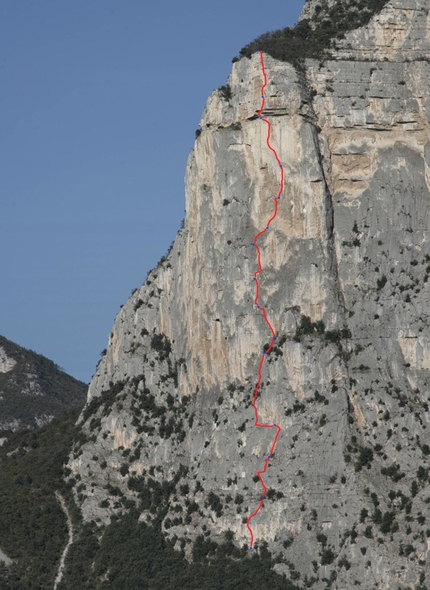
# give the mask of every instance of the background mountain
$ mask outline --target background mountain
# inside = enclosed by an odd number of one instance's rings
[[[260,279],[260,297],[278,337],[265,365],[258,403],[262,422],[281,426],[280,438],[264,479],[269,489],[262,510],[252,522],[256,543],[251,553],[246,522],[259,503],[263,491],[255,473],[262,468],[274,438],[255,427],[252,400],[261,355],[272,337],[260,313],[254,307],[255,235],[267,225],[279,187],[279,168],[266,143],[266,127],[257,115],[261,102],[262,73],[259,55],[243,48],[226,85],[210,95],[186,169],[186,220],[171,249],[119,312],[77,424],[56,422],[31,438],[15,438],[2,450],[2,473],[14,473],[9,506],[18,493],[37,498],[40,488],[50,510],[37,511],[29,499],[20,519],[35,518],[43,543],[16,542],[25,527],[3,528],[7,515],[0,518],[0,547],[13,562],[3,567],[2,578],[13,589],[29,577],[44,587],[70,588],[316,588],[425,588],[430,544],[429,331],[428,327],[430,260],[429,219],[430,175],[429,113],[430,45],[428,0],[398,0],[351,3],[309,1],[295,30],[283,30],[261,37],[268,82],[263,115],[272,123],[272,140],[285,172],[285,188],[276,219],[259,242],[264,270]],[[61,443],[54,458],[42,462],[35,478],[32,465],[45,453],[55,427]],[[296,48],[290,62],[279,60],[278,48],[292,41]],[[49,551],[49,532],[41,516],[52,514],[56,550]],[[316,44],[311,53],[300,53],[300,38]]]
[[[30,428],[37,428],[48,423],[53,417],[60,416],[69,406],[83,403],[87,390],[87,385],[75,379],[66,373],[52,361],[30,350],[23,348],[0,335],[0,430],[15,430]]]

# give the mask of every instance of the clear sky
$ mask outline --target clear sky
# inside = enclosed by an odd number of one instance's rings
[[[242,47],[263,32],[295,25],[305,0],[69,0],[0,0],[0,334],[51,359],[75,377],[89,383],[119,309],[134,288],[140,286],[173,241],[184,216],[184,175],[186,162],[207,97],[216,87],[225,84],[231,68],[231,60]]]

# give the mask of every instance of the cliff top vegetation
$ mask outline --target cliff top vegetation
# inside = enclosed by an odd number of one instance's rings
[[[249,57],[257,51],[261,50],[276,59],[289,62],[296,65],[305,58],[320,58],[326,50],[330,49],[334,40],[344,38],[345,34],[350,31],[366,25],[374,15],[380,12],[389,0],[343,0],[331,5],[326,0],[322,0],[314,6],[312,18],[302,18],[294,28],[288,27],[263,34],[241,49],[239,54],[240,58]],[[237,57],[232,60],[237,61]]]

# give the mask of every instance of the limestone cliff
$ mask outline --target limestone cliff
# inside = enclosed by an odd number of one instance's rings
[[[280,424],[282,432],[266,478],[269,495],[253,526],[257,542],[265,542],[277,561],[277,571],[316,588],[390,588],[424,584],[430,546],[429,425],[430,334],[428,325],[430,294],[430,144],[429,123],[430,37],[428,0],[391,0],[363,27],[350,32],[319,60],[306,60],[303,70],[265,56],[268,81],[264,114],[272,123],[272,139],[287,175],[277,219],[261,243],[264,270],[260,296],[279,338],[266,363],[259,405],[263,421]],[[186,221],[168,255],[121,309],[110,335],[106,353],[91,384],[81,423],[86,438],[71,454],[69,465],[84,518],[103,524],[140,496],[143,520],[150,522],[154,510],[142,500],[142,491],[150,480],[179,484],[168,498],[163,523],[164,533],[189,552],[196,537],[203,533],[219,539],[230,529],[239,546],[249,541],[244,521],[260,500],[262,486],[254,480],[273,439],[254,427],[251,403],[260,355],[271,334],[253,304],[256,261],[252,240],[270,216],[279,181],[276,162],[265,144],[265,130],[257,116],[262,82],[258,55],[235,62],[226,87],[211,94],[200,123],[201,131],[186,167]],[[310,2],[303,15],[313,14],[316,2]]]

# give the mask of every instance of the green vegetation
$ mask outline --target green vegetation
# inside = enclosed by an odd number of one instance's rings
[[[160,360],[167,360],[171,352],[171,344],[169,339],[163,334],[159,333],[154,334],[151,340],[151,348],[159,354]]]
[[[374,15],[381,11],[388,0],[343,0],[329,7],[326,0],[321,0],[320,4],[316,9],[312,21],[303,18],[293,29],[289,27],[264,34],[254,40],[240,50],[240,57],[249,57],[258,50],[262,51],[281,61],[286,61],[297,65],[305,58],[320,58],[333,44],[333,40],[342,39],[347,32],[366,25]]]
[[[331,548],[324,548],[321,553],[321,564],[322,566],[331,564],[334,560],[336,556],[332,550]]]
[[[355,471],[360,471],[365,466],[370,469],[371,463],[373,460],[373,452],[371,448],[367,447],[358,447],[358,458],[355,464]]]
[[[326,342],[338,343],[343,339],[347,339],[351,338],[351,331],[346,327],[336,330],[326,331],[324,322],[321,319],[313,323],[310,317],[303,314],[300,315],[300,323],[293,338],[294,342],[301,342],[302,336],[321,336]]]
[[[395,522],[395,513],[393,512],[385,512],[381,519],[380,528],[381,532],[385,534],[386,534],[391,531],[391,532],[395,532],[395,530],[398,530],[398,524],[393,530],[393,526]]]
[[[220,92],[222,96],[225,101],[229,101],[231,99],[232,95],[231,88],[229,84],[224,85],[226,86],[221,86],[219,89]]]
[[[82,407],[72,409],[39,430],[22,432],[9,435],[8,441],[0,450],[0,523],[1,549],[14,561],[10,567],[0,569],[0,589],[5,590],[30,590],[52,588],[59,560],[67,539],[67,527],[66,518],[58,501],[55,496],[55,490],[60,492],[77,519],[77,510],[74,506],[70,489],[63,481],[64,468],[76,431],[74,425]]]
[[[186,588],[192,590],[232,590],[236,588],[245,588],[249,590],[298,590],[297,586],[271,571],[273,562],[270,554],[264,546],[251,554],[246,547],[239,549],[235,547],[227,531],[225,543],[218,544],[201,536],[197,537],[192,550],[193,563],[188,563],[184,556],[184,552],[173,550],[173,544],[163,536],[159,521],[150,526],[138,522],[139,511],[133,510],[121,520],[116,520],[109,526],[99,542],[89,526],[87,533],[73,549],[64,581],[59,585],[59,590],[93,589],[108,590],[164,590],[168,588]],[[181,539],[181,546],[185,548],[186,540]]]
[[[395,482],[397,482],[405,476],[405,473],[401,472],[400,469],[400,465],[398,464],[393,464],[389,466],[389,467],[381,469],[381,473],[389,477]]]
[[[119,381],[114,384],[110,381],[110,386],[108,390],[103,390],[100,396],[93,398],[90,403],[86,405],[85,409],[83,413],[83,422],[87,421],[89,417],[96,413],[99,408],[103,406],[103,415],[107,415],[112,406],[117,398],[118,394],[122,392],[125,386],[126,382],[124,381]]]
[[[215,511],[216,515],[218,518],[222,516],[222,510],[223,508],[221,500],[219,496],[213,492],[211,491],[209,494],[208,498],[208,502],[212,510]]]
[[[383,276],[379,279],[377,279],[377,289],[378,291],[382,289],[383,289],[387,282],[387,278],[385,275],[381,275]]]
[[[71,493],[72,480],[66,485],[63,476],[71,474],[64,466],[74,439],[80,437],[75,424],[81,408],[75,408],[39,430],[11,434],[7,443],[0,450],[0,517],[1,547],[14,562],[9,566],[0,565],[0,589],[5,590],[51,590],[68,534],[66,518],[54,492],[59,491],[65,500],[73,521],[75,540],[68,553],[63,579],[58,590],[89,590],[95,588],[106,590],[185,588],[204,590],[229,589],[243,587],[252,590],[299,590],[293,583],[278,575],[271,569],[275,563],[265,545],[251,553],[247,547],[237,548],[232,541],[232,533],[226,534],[226,542],[218,544],[205,537],[198,537],[192,548],[194,563],[190,564],[185,558],[184,551],[174,550],[174,543],[166,539],[161,530],[161,524],[173,494],[187,491],[186,484],[178,485],[188,470],[181,465],[172,481],[157,481],[150,477],[134,477],[129,479],[129,488],[137,493],[138,509],[134,502],[120,498],[129,511],[125,516],[114,518],[101,537],[95,523],[83,523]],[[138,521],[142,510],[148,511],[154,518],[151,526]],[[220,498],[212,492],[207,499],[215,510],[222,508]],[[189,502],[187,513],[195,512],[199,506]],[[182,550],[190,540],[180,539]],[[110,485],[110,494],[117,494],[117,489]]]
[[[0,348],[4,349],[8,357],[13,359],[17,362],[12,369],[5,373],[0,373],[0,389],[2,393],[0,401],[0,419],[2,424],[6,425],[18,420],[21,428],[37,428],[38,424],[36,418],[44,416],[59,416],[69,407],[75,404],[80,404],[85,400],[87,385],[75,379],[66,373],[52,361],[30,350],[23,348],[0,336]],[[40,391],[45,395],[37,395]]]
[[[226,542],[219,544],[199,535],[192,547],[193,563],[187,561],[183,550],[191,541],[185,538],[169,541],[162,533],[161,524],[166,514],[172,496],[180,491],[183,496],[189,493],[189,484],[177,485],[188,470],[181,465],[173,480],[160,482],[143,476],[129,479],[129,488],[138,493],[139,507],[132,507],[126,515],[121,518],[114,517],[101,538],[97,538],[95,526],[90,524],[83,526],[78,540],[72,547],[66,565],[65,577],[58,590],[93,589],[108,590],[147,589],[156,590],[168,587],[215,590],[219,588],[232,589],[245,584],[246,588],[299,590],[295,586],[270,570],[274,563],[265,546],[251,555],[246,547],[239,549],[233,545],[231,531],[226,532]],[[152,526],[139,522],[141,510],[147,510],[153,517]],[[209,493],[208,501],[215,510],[221,507],[221,501],[215,493]],[[191,522],[190,514],[199,510],[196,502],[188,504],[186,522]],[[178,541],[182,551],[175,550],[174,546]],[[172,521],[166,520],[165,525],[170,528]]]
[[[324,321],[320,320],[316,322],[312,322],[310,317],[302,314],[300,318],[300,325],[297,327],[295,337],[294,335],[294,340],[298,342],[300,341],[301,336],[307,335],[318,334],[322,335],[325,331],[325,326]]]

